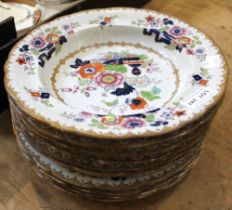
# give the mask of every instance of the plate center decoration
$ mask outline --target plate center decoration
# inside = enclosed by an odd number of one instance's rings
[[[57,98],[65,104],[78,110],[84,110],[91,113],[103,115],[113,113],[117,115],[141,113],[161,107],[170,101],[175,94],[179,81],[178,73],[174,66],[170,61],[154,50],[144,47],[140,44],[112,43],[105,43],[86,47],[68,55],[67,57],[63,59],[55,69],[51,79],[53,89]]]

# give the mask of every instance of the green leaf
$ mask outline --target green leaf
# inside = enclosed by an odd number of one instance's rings
[[[146,99],[150,101],[157,100],[155,99],[160,99],[160,97],[158,96],[154,96],[152,92],[150,91],[141,91],[141,95]]]
[[[100,123],[98,124],[98,128],[102,129],[106,129],[107,127]]]
[[[180,102],[174,102],[172,103],[176,106],[179,106],[180,104]]]
[[[46,28],[45,31],[46,32],[50,32],[52,30],[50,28]]]
[[[61,45],[59,45],[56,47],[55,54],[56,56],[61,50]]]
[[[191,44],[195,45],[196,44],[196,40],[191,40]]]
[[[203,77],[208,75],[208,70],[206,69],[201,67],[200,69],[200,73]]]
[[[139,58],[142,60],[148,59],[147,58],[147,56],[142,54],[138,56],[140,57]]]
[[[51,28],[53,29],[51,30],[55,31],[59,28],[56,26],[55,26]]]
[[[91,121],[92,125],[91,123],[90,126],[97,127],[101,129],[105,129],[108,127],[105,126],[96,119],[92,119]]]
[[[113,100],[115,101],[109,102],[105,102],[106,105],[110,107],[114,106],[118,104],[118,99]]]
[[[155,118],[153,114],[148,114],[146,117],[147,122],[153,122]]]
[[[203,43],[200,41],[196,41],[196,44],[201,45]]]
[[[160,99],[160,96],[153,96],[153,100]]]
[[[192,37],[196,40],[199,40],[199,37],[195,35],[195,36]]]
[[[39,52],[37,50],[33,50],[32,53],[37,56],[39,55]]]
[[[165,27],[161,27],[159,30],[161,31],[159,32],[163,32],[168,30],[168,27],[166,26]]]
[[[96,119],[92,119],[91,122],[95,124],[96,123],[98,123],[98,120]]]
[[[195,46],[196,45],[192,44],[191,43],[190,48],[194,48]]]
[[[169,50],[175,50],[176,46],[174,44],[170,44],[172,45],[168,45],[164,47],[167,48]]]
[[[127,70],[126,66],[122,65],[108,65],[106,68],[106,70],[118,72],[125,73],[127,72]]]

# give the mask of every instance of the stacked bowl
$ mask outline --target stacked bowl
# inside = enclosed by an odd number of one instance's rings
[[[40,176],[67,192],[89,199],[113,202],[145,197],[155,192],[169,188],[184,178],[196,163],[210,124],[223,99],[227,74],[224,60],[219,50],[205,34],[175,18],[152,11],[129,8],[111,8],[84,11],[57,19],[38,28],[23,39],[14,47],[5,66],[5,85],[8,93],[14,130],[21,151],[32,163]]]

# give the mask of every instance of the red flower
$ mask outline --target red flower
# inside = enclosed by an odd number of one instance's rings
[[[189,55],[193,55],[194,54],[193,51],[194,50],[188,49],[187,50],[187,54]]]
[[[26,62],[24,58],[19,57],[16,61],[19,62],[17,63],[21,65],[26,64]]]
[[[199,81],[199,84],[205,86],[208,84],[208,80],[203,79]]]
[[[176,110],[175,115],[179,117],[183,115],[185,115],[185,111],[177,111]]]
[[[153,22],[154,20],[154,16],[150,15],[146,17],[145,18],[147,22]]]

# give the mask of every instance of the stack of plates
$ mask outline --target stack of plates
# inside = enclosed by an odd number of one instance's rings
[[[34,165],[38,174],[58,187],[78,196],[101,201],[120,201],[145,197],[155,192],[169,188],[185,177],[197,161],[210,124],[222,101],[227,73],[223,58],[218,49],[206,35],[177,19],[152,11],[127,8],[115,8],[111,9],[90,10],[63,17],[42,26],[35,30],[19,42],[12,51],[5,68],[5,83],[9,98],[14,129],[21,151]]]

